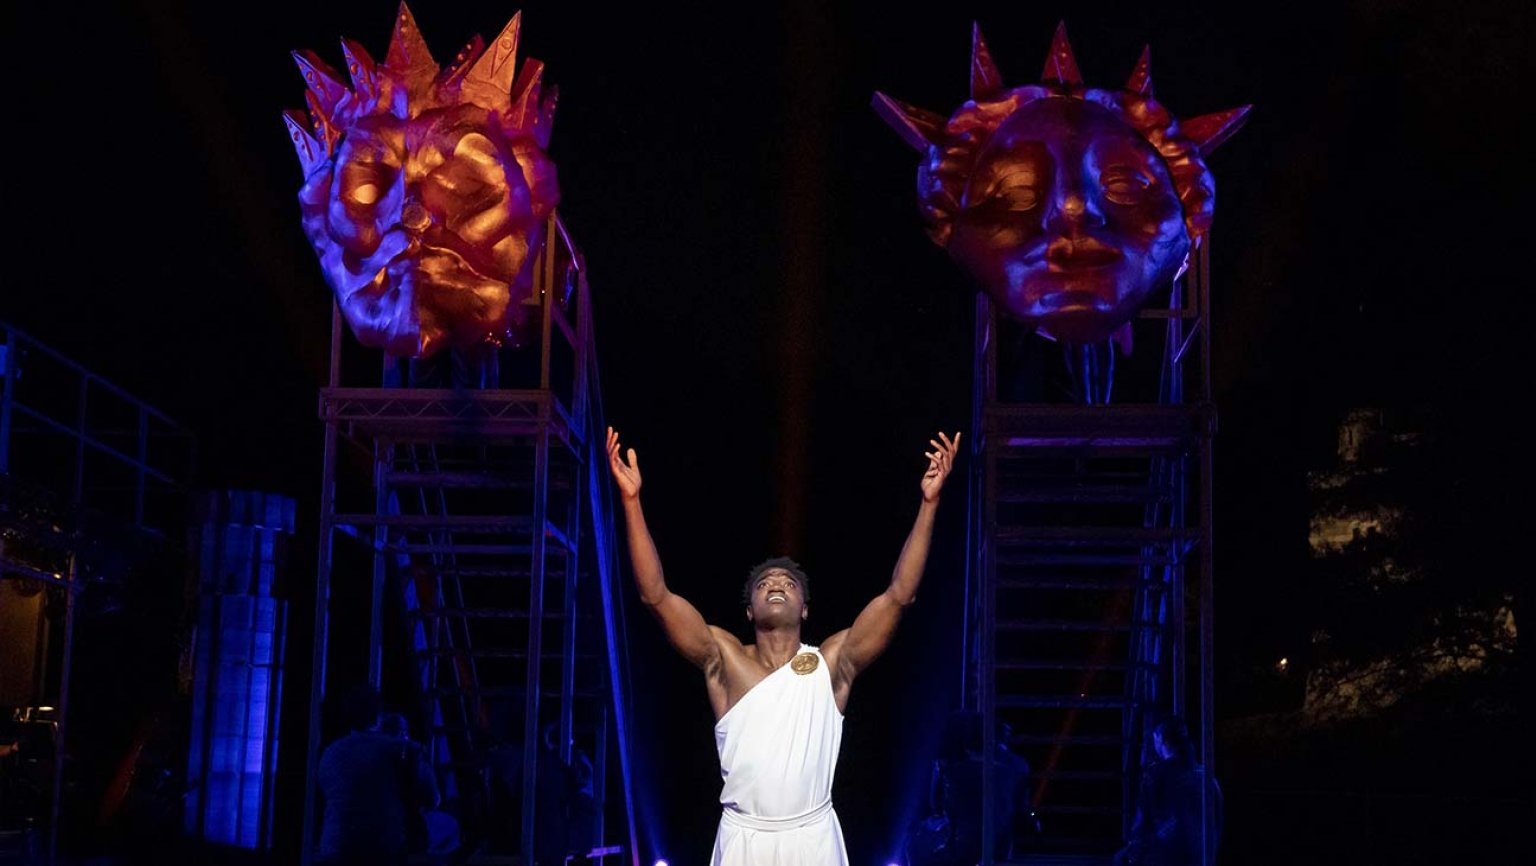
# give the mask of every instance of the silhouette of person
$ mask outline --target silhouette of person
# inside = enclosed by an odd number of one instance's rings
[[[412,853],[446,854],[457,850],[460,841],[458,820],[441,809],[441,798],[434,771],[423,746],[411,739],[407,720],[400,713],[386,712],[381,715],[378,730],[384,734],[406,741],[406,749],[403,797],[407,805],[408,848]],[[428,791],[430,795],[427,799],[421,796]]]
[[[934,762],[931,789],[931,801],[934,812],[948,817],[950,830],[946,856],[934,862],[969,866],[980,860],[984,843],[982,824],[983,796],[983,715],[974,711],[958,711],[949,717],[939,758]],[[1000,729],[992,759],[994,778],[994,826],[992,842],[993,856],[1001,859],[1009,856],[1017,812],[1028,804],[1029,765],[1022,757],[1012,752],[1007,745],[1008,729],[1004,724]]]
[[[1219,787],[1195,761],[1187,727],[1181,719],[1170,717],[1157,724],[1152,731],[1152,744],[1156,758],[1143,768],[1137,810],[1128,843],[1116,856],[1116,863],[1122,866],[1198,866],[1202,856],[1201,833],[1201,784],[1206,784],[1212,808],[1211,849],[1213,854],[1219,837],[1222,818],[1222,801]]]
[[[396,735],[379,730],[382,703],[378,692],[370,686],[359,686],[347,694],[343,708],[351,731],[328,745],[320,758],[316,779],[325,803],[317,862],[330,866],[392,866],[404,863],[407,855],[408,797],[419,803],[437,804],[437,789],[430,773],[420,774],[420,748]]]
[[[559,743],[559,725],[551,723],[544,727],[536,760],[534,804],[535,816],[535,859],[538,866],[563,863],[571,841],[570,812],[577,785],[572,768],[561,758]],[[523,780],[523,755],[521,743],[509,740],[492,750],[487,759],[493,798],[493,809],[510,831],[501,835],[497,846],[506,849],[517,849],[517,830],[521,827],[521,800]]]

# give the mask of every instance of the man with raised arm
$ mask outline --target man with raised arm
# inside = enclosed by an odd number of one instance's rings
[[[916,520],[898,558],[889,586],[866,606],[850,627],[830,636],[818,649],[800,642],[801,625],[808,615],[806,577],[795,562],[786,558],[771,559],[753,569],[745,586],[746,615],[755,630],[755,643],[744,644],[730,631],[708,624],[694,606],[668,589],[657,550],[647,527],[640,501],[641,477],[635,450],[622,457],[617,433],[611,427],[606,434],[610,465],[622,496],[630,555],[640,597],[661,623],[672,646],[704,672],[707,691],[716,717],[715,736],[724,783],[721,795],[722,815],[711,860],[712,866],[847,866],[841,829],[831,803],[831,787],[841,739],[843,714],[854,679],[887,648],[904,609],[913,602],[924,571],[941,489],[952,467],[961,436],[939,433],[920,484],[922,496]]]

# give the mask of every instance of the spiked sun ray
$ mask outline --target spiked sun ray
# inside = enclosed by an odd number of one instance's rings
[[[446,89],[458,88],[462,89],[464,81],[485,50],[484,39],[477,34],[455,57],[453,64],[442,74],[440,86]]]
[[[392,70],[413,77],[424,74],[428,79],[436,75],[437,66],[407,4],[401,2],[384,64]]]
[[[341,40],[353,91],[361,97],[370,99],[376,92],[376,63],[361,44],[344,37]]]
[[[309,175],[314,168],[322,163],[326,157],[326,148],[306,130],[303,115],[294,109],[283,114],[291,139],[294,143],[305,176]]]
[[[511,107],[509,117],[513,123],[520,127],[530,127],[536,120],[539,108],[544,66],[542,62],[530,58],[526,60],[512,88]]]
[[[871,107],[911,146],[929,156],[920,172],[920,196],[931,236],[942,245],[947,242],[953,209],[980,148],[1001,123],[1024,105],[1045,98],[1083,99],[1110,111],[1143,136],[1164,157],[1184,207],[1186,226],[1196,241],[1209,229],[1215,185],[1202,158],[1233,135],[1246,121],[1251,105],[1179,121],[1154,99],[1149,48],[1144,48],[1122,91],[1086,88],[1063,22],[1055,29],[1039,84],[1006,89],[978,25],[973,24],[970,75],[971,99],[948,118],[876,92]]]
[[[291,52],[311,92],[315,97],[315,101],[328,119],[349,89],[342,83],[337,73],[311,50],[303,50]]]
[[[305,176],[332,153],[344,129],[366,116],[392,114],[404,120],[433,108],[468,103],[496,112],[510,137],[527,136],[547,148],[556,104],[555,89],[542,87],[543,63],[528,57],[519,67],[517,56],[522,14],[516,13],[491,44],[475,36],[445,69],[439,70],[408,6],[401,2],[384,63],[379,65],[360,43],[346,38],[341,39],[350,88],[340,74],[310,50],[292,52],[306,85],[307,123],[297,111],[284,114]]]
[[[534,131],[535,139],[541,148],[548,148],[552,130],[554,115],[558,101],[559,91],[557,86],[551,86],[541,101],[538,115],[535,120]]]
[[[483,99],[506,103],[511,90],[517,66],[515,61],[520,34],[521,12],[515,14],[503,30],[468,70],[465,80],[466,98],[478,103]]]
[[[908,104],[876,91],[873,102],[874,110],[912,147],[920,151],[926,151],[929,146],[942,138],[945,122],[942,116]]]
[[[1003,88],[1002,78],[990,54],[978,23],[973,23],[970,95],[973,100],[993,99]]]
[[[1060,22],[1056,28],[1041,77],[1044,82],[1057,82],[1069,85],[1081,85],[1083,81],[1072,49],[1068,39],[1064,22]]]
[[[327,153],[334,146],[340,135],[339,131],[332,121],[334,111],[325,107],[314,91],[306,91],[305,96],[309,114],[312,119],[311,125],[314,133],[325,146]]]
[[[1143,47],[1141,54],[1136,65],[1126,83],[1124,90],[1146,97],[1153,97],[1153,88],[1150,67],[1150,45]]]
[[[1212,151],[1242,127],[1252,106],[1242,106],[1224,111],[1200,116],[1181,123],[1181,132],[1198,146],[1203,154]]]

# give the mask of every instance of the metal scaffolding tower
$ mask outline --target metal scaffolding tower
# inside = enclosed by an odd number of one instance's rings
[[[965,701],[983,714],[983,755],[1009,747],[1029,760],[1033,828],[1018,830],[1011,863],[1107,863],[1130,829],[1150,728],[1160,716],[1184,716],[1195,738],[1198,762],[1212,771],[1212,436],[1215,424],[1210,385],[1209,246],[1201,248],[1190,272],[1169,291],[1166,306],[1144,310],[1134,324],[1140,352],[1161,345],[1161,363],[1139,394],[1146,402],[1117,404],[1012,404],[999,399],[999,323],[988,298],[981,296],[977,306],[971,475]],[[996,812],[997,764],[983,764],[983,840],[1010,818]],[[1068,363],[1084,380],[1079,393],[1108,395],[1104,364]],[[1204,837],[1210,849],[1212,804],[1208,804]],[[1001,863],[988,848],[981,863]]]
[[[346,673],[327,669],[333,618],[355,614],[369,623],[362,666],[368,681],[378,687],[402,668],[418,703],[412,730],[424,731],[441,789],[458,803],[467,843],[478,847],[480,862],[533,862],[538,842],[539,786],[552,761],[580,771],[589,763],[596,825],[589,858],[636,858],[626,733],[626,671],[608,486],[603,472],[602,423],[589,295],[580,257],[558,217],[552,217],[534,267],[540,331],[532,347],[497,350],[475,359],[438,357],[436,381],[423,363],[384,358],[383,387],[348,386],[343,354],[362,355],[334,311],[331,378],[319,401],[325,436],[304,842],[305,863],[313,856],[319,810],[316,771],[320,753],[322,703],[328,689],[346,681]],[[365,483],[348,483],[339,446],[346,440],[369,462]],[[498,840],[520,856],[493,858],[499,821],[515,808],[514,830]],[[336,611],[333,596],[344,597],[351,579],[355,604]]]
[[[71,687],[81,598],[101,598],[119,590],[130,571],[150,559],[174,551],[181,541],[186,493],[195,462],[195,439],[187,429],[127,391],[13,327],[0,322],[0,619],[8,633],[0,663],[5,675],[0,704],[27,703],[4,721],[18,738],[45,740],[45,755],[35,762],[36,787],[46,793],[45,815],[30,815],[30,804],[0,801],[0,817],[41,819],[24,832],[41,835],[41,862],[56,862],[70,725]]]

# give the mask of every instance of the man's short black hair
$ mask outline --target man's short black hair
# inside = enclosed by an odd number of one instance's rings
[[[770,570],[783,570],[792,576],[799,584],[803,601],[809,602],[809,580],[801,566],[792,558],[780,556],[767,559],[752,568],[744,585],[742,599],[744,604],[750,605],[754,585],[762,574]]]

